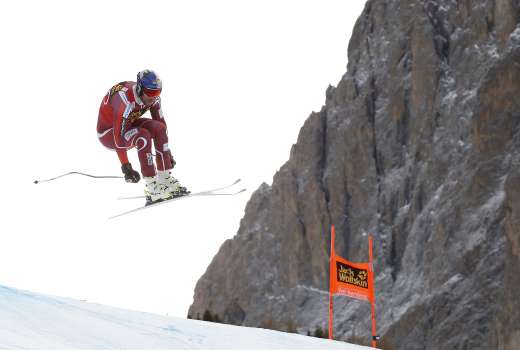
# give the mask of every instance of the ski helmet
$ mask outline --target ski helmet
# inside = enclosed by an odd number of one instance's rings
[[[137,78],[137,85],[136,90],[138,95],[142,96],[143,93],[150,97],[156,97],[160,95],[162,88],[162,82],[158,75],[152,70],[147,70],[142,71],[138,73]]]

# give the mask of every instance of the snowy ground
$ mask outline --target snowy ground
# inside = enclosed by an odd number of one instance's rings
[[[0,350],[39,350],[43,349],[62,350],[140,350],[144,349],[163,350],[225,350],[359,350],[371,348],[299,335],[254,328],[239,327],[192,320],[168,317],[114,308],[91,303],[33,293],[0,286]]]

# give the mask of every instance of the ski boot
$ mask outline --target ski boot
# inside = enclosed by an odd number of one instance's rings
[[[170,171],[166,170],[167,171],[158,171],[156,177],[158,183],[167,187],[167,190],[174,198],[186,195],[190,193],[187,188],[182,186],[178,180],[172,176],[171,177]]]
[[[172,199],[173,197],[169,190],[167,186],[156,181],[155,177],[144,177],[146,183],[144,192],[146,197],[146,206],[155,203],[160,202],[166,200]]]

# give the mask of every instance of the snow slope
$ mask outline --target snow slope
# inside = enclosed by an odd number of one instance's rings
[[[371,348],[299,335],[255,328],[240,327],[193,320],[174,318],[114,308],[86,302],[28,292],[6,287],[0,286],[0,350],[40,350],[44,349],[61,350],[139,350],[145,349],[162,350],[183,350],[187,349],[202,350],[318,350],[358,350]]]

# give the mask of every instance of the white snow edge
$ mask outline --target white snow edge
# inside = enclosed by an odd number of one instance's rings
[[[360,350],[373,348],[349,344],[344,342],[335,341],[257,328],[241,327],[194,320],[182,319],[126,310],[64,298],[23,291],[8,287],[0,286],[0,350],[39,350],[43,349],[64,350],[138,350],[146,349],[161,350],[265,350]]]

